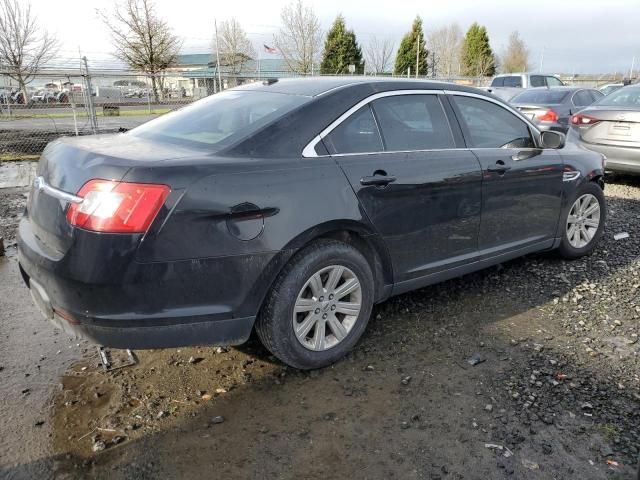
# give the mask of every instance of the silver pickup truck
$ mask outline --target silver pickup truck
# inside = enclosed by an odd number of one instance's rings
[[[509,101],[524,89],[536,87],[556,87],[565,85],[560,79],[553,75],[537,73],[511,73],[507,74],[502,74],[498,75],[493,78],[490,86],[483,89],[506,101]]]

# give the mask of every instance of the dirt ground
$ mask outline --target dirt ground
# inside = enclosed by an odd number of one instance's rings
[[[0,379],[5,401],[0,409],[1,442],[0,475],[9,478],[184,478],[551,479],[634,479],[640,442],[640,178],[615,177],[607,187],[609,218],[603,241],[593,256],[569,263],[549,254],[535,255],[395,298],[377,306],[362,341],[346,359],[327,369],[304,373],[285,367],[267,353],[255,339],[240,348],[192,348],[134,352],[139,363],[105,373],[93,346],[69,340],[38,317],[17,272],[14,246],[0,262]],[[627,232],[630,237],[615,241],[614,234]],[[113,351],[114,357],[125,358],[123,352]],[[0,189],[0,204],[8,204]]]

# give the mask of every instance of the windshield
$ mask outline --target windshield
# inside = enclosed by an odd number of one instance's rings
[[[152,139],[176,142],[198,147],[205,147],[213,151],[218,151],[249,135],[310,100],[309,97],[258,91],[238,90],[230,90],[207,97],[179,110],[169,113],[133,129],[128,134]]]
[[[605,106],[633,107],[640,108],[640,87],[624,87],[615,91],[604,97],[595,103],[596,105]]]
[[[572,92],[563,90],[549,90],[545,89],[543,90],[527,90],[519,94],[510,101],[513,103],[530,103],[553,104],[560,104]]]

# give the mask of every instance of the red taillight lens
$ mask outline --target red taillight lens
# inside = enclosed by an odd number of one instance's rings
[[[571,117],[571,124],[578,126],[589,126],[594,124],[600,122],[600,119],[590,116],[577,113]]]
[[[544,112],[536,115],[537,120],[543,122],[550,122],[554,123],[557,122],[558,118],[558,114],[553,110],[548,110]]]
[[[170,188],[164,185],[118,182],[103,180],[90,180],[78,191],[78,196],[83,198],[82,203],[71,203],[66,214],[69,224],[84,229],[98,232],[119,233],[145,233],[155,218],[170,192]]]

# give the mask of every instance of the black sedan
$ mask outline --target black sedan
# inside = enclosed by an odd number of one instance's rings
[[[288,365],[305,369],[325,366],[341,358],[362,336],[374,304],[399,294],[538,251],[555,249],[567,259],[592,253],[605,224],[603,155],[564,145],[563,134],[540,131],[523,115],[495,97],[476,89],[442,83],[366,78],[267,80],[216,94],[123,134],[61,139],[50,143],[41,157],[27,209],[19,227],[19,261],[23,277],[41,311],[57,325],[107,346],[122,348],[153,348],[211,344],[241,344],[254,329],[267,348]]]
[[[540,130],[552,130],[567,133],[571,116],[590,105],[604,96],[599,90],[574,87],[561,87],[549,88],[544,87],[525,90],[511,99],[509,102],[535,123]]]

